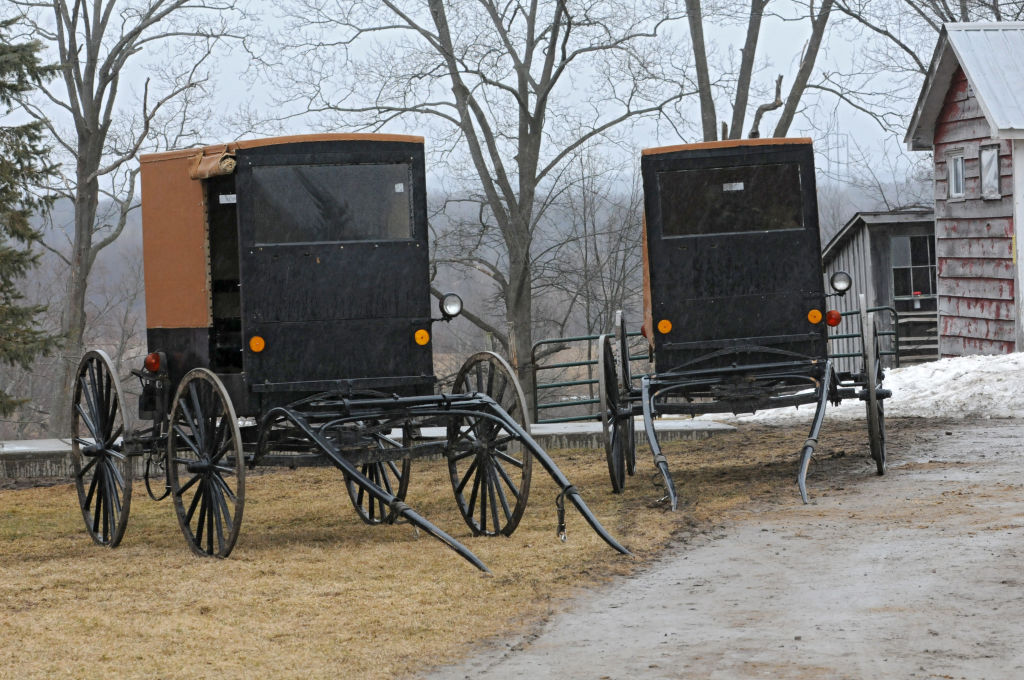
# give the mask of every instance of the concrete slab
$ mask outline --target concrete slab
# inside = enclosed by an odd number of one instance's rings
[[[71,477],[70,439],[38,439],[0,442],[0,478],[12,479],[32,477]],[[601,423],[593,421],[570,423],[540,424],[531,426],[531,433],[540,445],[546,449],[604,449]],[[734,430],[733,426],[711,421],[667,418],[656,421],[655,425],[659,435],[659,441],[692,440],[708,438],[716,433]],[[647,443],[642,419],[637,418],[635,423],[638,444]],[[425,428],[422,434],[428,437],[445,438],[445,428]]]

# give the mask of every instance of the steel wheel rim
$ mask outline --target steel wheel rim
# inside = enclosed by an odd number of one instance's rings
[[[488,417],[458,416],[450,421],[448,427],[448,464],[451,481],[458,507],[465,521],[475,535],[511,535],[521,520],[528,498],[532,466],[532,453],[506,428]],[[482,393],[492,397],[525,431],[526,427],[525,400],[520,386],[507,362],[492,352],[482,352],[472,356],[464,363],[456,377],[453,389],[455,393]]]
[[[615,359],[612,352],[611,335],[602,335],[599,340],[599,388],[601,419],[604,438],[606,457],[613,493],[622,493],[625,483],[625,462],[623,453],[626,444],[624,440],[625,429],[618,416],[619,398]]]
[[[170,416],[166,467],[179,525],[192,551],[201,556],[227,557],[234,547],[240,528],[244,506],[245,464],[241,437],[235,412],[225,388],[217,376],[205,369],[195,369],[184,377],[175,395]]]
[[[883,373],[879,353],[878,330],[874,315],[867,312],[864,294],[860,295],[862,337],[863,349],[867,418],[870,453],[876,464],[877,475],[884,475],[886,468],[886,458],[884,424],[884,408],[882,400],[878,399],[877,390],[881,389]],[[870,328],[871,334],[870,341],[867,334]]]
[[[97,544],[113,548],[122,540],[129,516],[132,488],[131,461],[124,453],[123,440],[127,427],[122,390],[110,359],[103,351],[95,350],[84,355],[78,368],[72,405],[72,463],[79,504],[89,535]]]

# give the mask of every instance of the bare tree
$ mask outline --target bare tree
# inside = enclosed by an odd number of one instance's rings
[[[400,121],[421,130],[425,127],[455,176],[464,168],[463,180],[473,179],[472,199],[479,202],[478,227],[492,252],[463,262],[482,271],[496,286],[504,305],[504,337],[500,336],[528,389],[532,382],[529,357],[533,336],[534,307],[533,270],[539,237],[547,211],[561,190],[565,163],[584,145],[642,117],[656,118],[693,90],[685,76],[685,66],[674,67],[658,38],[659,27],[676,16],[659,2],[643,3],[615,0],[578,4],[560,0],[540,0],[528,3],[491,0],[299,0],[292,5],[293,24],[278,32],[288,44],[278,68],[279,79],[295,85],[288,98],[303,97],[306,113],[324,113],[335,130],[339,119],[361,129],[377,130]]]
[[[835,10],[847,18],[843,38],[847,43],[859,45],[848,64],[830,71],[820,81],[809,86],[838,99],[859,112],[874,119],[882,129],[900,136],[904,133],[930,62],[943,23],[973,21],[1016,21],[1024,17],[1024,1],[960,0],[953,2],[942,0],[835,0]]]
[[[21,25],[52,50],[60,65],[59,76],[43,90],[43,100],[23,102],[36,119],[45,124],[58,150],[68,159],[59,194],[74,202],[74,222],[68,250],[52,244],[51,249],[67,259],[67,294],[60,329],[64,342],[64,376],[51,408],[53,433],[64,432],[69,425],[68,392],[86,328],[86,300],[89,275],[98,254],[122,235],[129,214],[134,208],[138,168],[132,164],[140,150],[154,145],[154,128],[166,111],[192,99],[206,86],[213,51],[226,39],[235,37],[230,24],[239,17],[232,0],[11,0],[23,13]],[[111,208],[106,214],[98,212],[102,201]],[[187,131],[179,124],[177,137]],[[139,92],[132,83],[142,80]]]
[[[711,46],[704,38],[704,17],[713,17],[722,27],[741,22],[729,4],[713,5],[708,12],[701,0],[686,0],[687,16],[700,96],[703,140],[710,141],[718,140],[716,100],[722,93],[731,94],[731,127],[722,122],[722,139],[738,139],[743,137],[743,128],[750,102],[751,91],[754,86],[757,47],[769,7],[782,3],[777,0],[751,0],[743,22],[745,30],[738,69],[729,61],[721,67],[718,79],[712,79],[708,55]],[[828,27],[834,0],[822,0],[819,7],[811,0],[805,6],[797,2],[786,4],[787,15],[776,14],[772,17],[776,22],[797,21],[808,23],[809,36],[800,53],[787,96],[781,97],[781,74],[776,80],[774,100],[760,106],[750,136],[759,136],[760,116],[768,111],[781,108],[781,113],[774,129],[774,136],[783,137],[787,135],[811,81]]]

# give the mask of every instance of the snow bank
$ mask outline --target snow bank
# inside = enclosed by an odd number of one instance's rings
[[[886,417],[925,417],[948,418],[986,417],[997,418],[1024,418],[1024,352],[1006,355],[955,357],[903,368],[887,370],[884,386],[894,394],[885,403]],[[809,423],[814,413],[815,405],[805,405],[798,408],[777,409],[736,416],[701,416],[707,419],[728,422],[754,422],[788,424],[805,421]],[[865,403],[855,399],[847,399],[838,407],[828,406],[826,418],[865,418]]]

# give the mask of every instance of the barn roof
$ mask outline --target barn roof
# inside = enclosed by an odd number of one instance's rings
[[[825,266],[834,259],[846,243],[852,239],[862,228],[880,225],[888,225],[892,226],[922,222],[934,222],[934,212],[929,208],[909,208],[889,212],[877,211],[858,212],[831,238],[822,250],[822,261]]]
[[[947,23],[943,27],[905,139],[910,150],[927,150],[933,147],[935,125],[952,77],[958,66],[962,67],[984,114],[992,129],[992,136],[1009,139],[1024,138],[1024,90],[1020,86],[1024,79],[1024,22],[979,22],[975,23]]]

